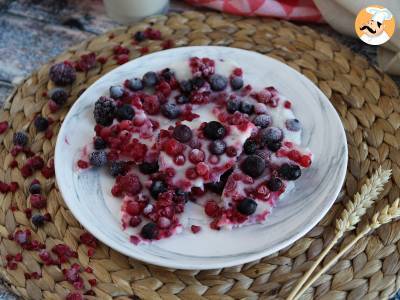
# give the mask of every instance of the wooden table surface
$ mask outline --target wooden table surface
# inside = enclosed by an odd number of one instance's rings
[[[2,105],[15,86],[19,84],[23,79],[42,64],[61,53],[67,48],[84,40],[107,31],[119,24],[109,19],[105,13],[101,0],[0,0],[0,105]],[[307,24],[315,29],[337,38],[342,43],[347,45],[355,51],[365,55],[374,65],[376,62],[376,48],[365,44],[357,39],[349,38],[337,33],[327,25],[320,25]],[[6,286],[0,282],[0,300],[7,300],[19,299],[7,291]],[[171,2],[171,11],[181,11],[191,7],[177,0]],[[394,79],[400,84],[400,78]]]

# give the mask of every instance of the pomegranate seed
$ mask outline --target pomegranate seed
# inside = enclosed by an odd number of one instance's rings
[[[13,169],[17,167],[18,167],[18,162],[15,160],[11,161],[11,163],[9,165],[9,167]]]
[[[81,293],[77,292],[72,292],[68,294],[66,298],[66,300],[82,300],[84,299]]]
[[[201,231],[201,227],[196,225],[192,225],[191,227],[191,231],[195,234],[196,234]]]
[[[0,182],[0,193],[6,193],[10,190],[10,186],[7,184],[1,181]]]
[[[126,54],[119,54],[121,55],[117,55],[115,58],[116,61],[118,65],[120,65],[124,64],[129,61],[129,56]]]
[[[18,267],[16,262],[9,262],[8,261],[7,266],[10,270],[16,270],[17,268]]]
[[[30,219],[32,215],[32,209],[28,208],[27,207],[24,211],[27,218]]]
[[[163,150],[169,155],[173,157],[180,154],[184,151],[185,146],[179,142],[174,139],[170,139],[163,143]]]
[[[49,100],[48,102],[48,106],[51,112],[53,113],[59,110],[60,106],[54,101],[53,100]]]
[[[173,47],[174,45],[174,41],[169,39],[167,40],[165,40],[162,44],[162,48],[165,49],[169,49]]]
[[[309,156],[305,155],[303,156],[299,159],[299,161],[300,165],[305,168],[309,167],[311,164],[311,158]]]
[[[32,194],[34,195],[30,195],[30,199],[31,205],[32,207],[38,209],[45,208],[47,204],[47,201],[45,197],[39,194]]]
[[[218,224],[219,220],[215,220],[210,223],[210,228],[214,230],[220,230],[220,228]]]
[[[2,134],[8,129],[9,125],[7,121],[2,121],[4,122],[0,122],[0,134]]]
[[[89,273],[93,273],[93,269],[92,268],[88,266],[87,268],[86,266],[85,270],[84,268],[85,272]]]
[[[95,279],[89,279],[88,281],[91,286],[96,286],[97,284],[97,280]]]
[[[186,177],[191,180],[193,180],[197,178],[198,176],[198,175],[195,168],[188,168],[185,173]]]
[[[16,260],[14,261],[21,262],[23,259],[23,257],[21,253],[18,253],[16,254],[14,259]]]
[[[105,64],[107,61],[108,60],[107,57],[101,56],[97,58],[97,61],[101,64]]]
[[[142,219],[138,216],[134,216],[130,219],[129,224],[132,227],[137,227],[142,221]]]
[[[7,254],[6,257],[7,262],[8,261],[12,261],[14,258],[14,256],[10,254]]]
[[[158,30],[154,29],[150,27],[145,30],[144,31],[144,36],[149,39],[156,40],[160,40],[161,38],[161,32]]]
[[[16,182],[11,182],[9,186],[9,188],[11,192],[15,192],[19,187],[19,184]]]
[[[134,235],[133,235],[131,236],[130,237],[130,242],[134,244],[134,245],[138,245],[140,242],[140,238]]]
[[[27,165],[25,165],[21,168],[20,172],[21,170],[21,175],[25,178],[26,178],[32,175],[33,174],[33,170],[32,170],[31,166]]]
[[[285,101],[284,103],[284,107],[287,109],[290,109],[292,105],[290,101]]]
[[[186,159],[185,158],[183,155],[179,155],[174,158],[174,163],[179,166],[185,165],[184,164]]]
[[[220,215],[220,209],[216,202],[213,200],[208,200],[205,206],[205,212],[207,216],[214,218]]]
[[[149,48],[147,47],[143,47],[139,49],[140,53],[143,55],[148,53],[149,52]]]
[[[24,273],[24,276],[26,280],[27,280],[31,279],[31,275],[28,273]]]
[[[89,163],[83,160],[79,160],[77,163],[78,167],[82,169],[85,169],[89,167]]]
[[[131,51],[127,48],[121,45],[115,45],[113,49],[113,53],[116,55],[125,54],[129,54],[130,52]]]
[[[93,257],[95,253],[95,249],[93,248],[89,248],[87,252],[87,254],[89,257]]]
[[[47,129],[45,133],[45,138],[49,140],[53,137],[53,131],[51,129]]]
[[[235,68],[233,71],[233,75],[238,76],[242,76],[243,74],[243,70],[240,68]]]

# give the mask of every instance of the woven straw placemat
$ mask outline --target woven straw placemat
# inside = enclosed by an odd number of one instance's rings
[[[109,58],[86,72],[80,72],[72,87],[68,105],[55,113],[49,112],[47,93],[53,86],[48,77],[50,64],[45,65],[27,79],[10,98],[0,116],[0,122],[8,121],[10,128],[0,136],[1,148],[0,157],[1,163],[0,180],[7,183],[17,182],[20,188],[0,195],[1,274],[9,283],[12,290],[26,299],[64,299],[74,287],[64,277],[62,269],[68,269],[74,262],[82,266],[81,276],[84,281],[84,291],[90,290],[97,296],[84,296],[95,299],[136,299],[133,295],[142,299],[235,299],[244,298],[283,299],[333,236],[333,220],[343,208],[343,204],[357,191],[368,176],[380,165],[393,170],[393,176],[377,205],[381,207],[399,196],[400,176],[400,111],[399,90],[390,77],[369,65],[367,61],[331,39],[308,28],[281,21],[235,17],[214,13],[185,12],[152,18],[133,26],[121,28],[78,45],[56,59],[77,61],[83,53],[94,52],[98,57]],[[39,171],[25,179],[19,170],[27,159],[24,153],[17,154],[18,169],[9,167],[14,158],[11,154],[13,133],[20,130],[28,131],[32,151],[49,163],[53,156],[57,132],[70,106],[82,91],[100,77],[118,65],[113,53],[113,47],[120,44],[130,49],[129,60],[148,52],[160,51],[163,47],[212,44],[242,48],[264,53],[285,63],[307,76],[327,95],[338,111],[346,130],[349,149],[349,162],[346,182],[339,199],[321,222],[304,237],[281,251],[258,261],[230,268],[202,271],[173,270],[152,266],[126,257],[99,243],[94,251],[80,241],[83,230],[68,210],[57,189],[54,178],[46,179]],[[393,222],[359,241],[356,246],[306,292],[302,299],[369,299],[386,298],[399,288],[400,250],[400,222]],[[77,258],[72,257],[60,266],[44,264],[37,251],[22,248],[11,238],[18,229],[31,229],[32,239],[44,243],[47,250],[58,244],[66,244],[77,253]],[[26,210],[30,206],[28,189],[34,177],[41,181],[47,200],[47,208],[41,211],[50,213],[52,221],[37,230],[27,217]],[[132,34],[151,25],[162,32],[163,40],[148,40],[132,45]],[[53,136],[37,133],[32,121],[37,113],[55,120],[51,126]],[[333,255],[355,235],[350,232],[326,258]],[[11,264],[7,265],[7,253]]]

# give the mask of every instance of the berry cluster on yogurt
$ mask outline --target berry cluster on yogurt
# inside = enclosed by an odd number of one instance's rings
[[[115,179],[111,192],[116,197],[122,198],[121,214],[122,228],[137,228],[137,234],[131,236],[131,241],[136,244],[145,241],[162,239],[184,230],[180,220],[189,200],[204,208],[204,217],[211,228],[217,230],[264,222],[281,196],[301,175],[302,169],[310,167],[312,159],[310,151],[300,148],[302,124],[293,115],[290,101],[286,99],[273,87],[257,89],[245,83],[245,76],[241,68],[230,62],[205,58],[191,57],[186,66],[172,64],[169,68],[146,72],[143,76],[128,79],[120,85],[110,86],[109,95],[100,97],[94,105],[95,133],[93,141],[77,163],[80,169],[105,167]],[[191,224],[188,229],[197,234],[201,229],[200,224]]]

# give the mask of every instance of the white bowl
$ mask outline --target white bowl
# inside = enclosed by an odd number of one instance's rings
[[[70,110],[63,123],[58,136],[55,154],[55,166],[58,185],[64,199],[74,216],[84,227],[105,244],[126,255],[156,265],[184,269],[209,269],[233,266],[255,260],[275,252],[291,244],[305,234],[317,224],[330,208],[337,196],[345,178],[348,157],[345,133],[338,115],[326,96],[306,77],[284,64],[269,57],[254,52],[232,48],[208,46],[171,49],[144,56],[129,62],[115,69],[98,80],[83,93]],[[293,189],[282,199],[264,224],[248,226],[230,231],[226,230],[217,231],[211,230],[205,225],[200,233],[195,235],[186,231],[171,238],[144,245],[134,246],[129,240],[129,234],[121,229],[119,213],[121,200],[113,197],[110,192],[114,180],[103,171],[90,170],[82,172],[77,171],[76,162],[81,148],[90,141],[94,133],[93,106],[99,96],[108,94],[109,85],[119,84],[127,78],[140,77],[147,71],[165,68],[176,62],[186,63],[191,56],[208,57],[214,59],[232,59],[244,70],[245,81],[276,87],[280,93],[292,100],[294,114],[303,124],[302,146],[310,148],[314,155],[314,160],[310,169],[305,170]],[[191,202],[186,210],[190,218],[194,218],[206,225],[201,208]]]

